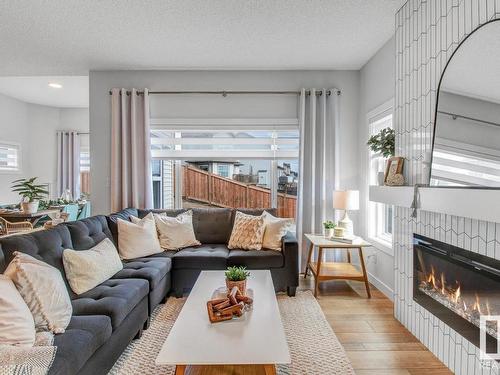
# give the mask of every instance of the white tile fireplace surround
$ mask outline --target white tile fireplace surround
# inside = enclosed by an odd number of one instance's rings
[[[500,18],[500,0],[409,0],[396,14],[396,85],[395,106],[396,154],[406,157],[405,178],[409,184],[426,183],[424,157],[431,150],[436,95],[439,79],[448,59],[461,41],[474,29],[492,19]],[[422,307],[413,301],[413,232],[500,260],[500,224],[441,213],[419,211],[416,218],[411,218],[411,209],[406,207],[396,207],[395,215],[394,253],[395,257],[395,316],[427,347],[456,374],[470,375],[487,374],[500,374],[499,366],[484,367],[479,359],[479,349]]]

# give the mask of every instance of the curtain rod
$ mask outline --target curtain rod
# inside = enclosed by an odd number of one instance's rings
[[[195,94],[212,94],[225,96],[229,95],[250,94],[258,94],[281,95],[300,95],[302,91],[238,91],[225,90],[221,91],[149,91],[149,95],[172,95]],[[326,95],[332,95],[335,91],[339,95],[341,95],[341,91],[337,89],[326,90]],[[319,96],[322,95],[322,91],[317,91],[315,94]],[[305,95],[310,95],[312,91],[307,90]],[[130,95],[131,91],[127,89],[126,94]],[[136,91],[140,95],[144,93],[143,91]],[[110,89],[109,93],[111,96],[112,92]]]
[[[436,111],[440,114],[442,114],[450,116],[455,120],[455,119],[460,118],[471,121],[483,123],[488,125],[499,126],[500,126],[500,123],[493,122],[479,119],[477,118],[465,116],[448,112],[442,111]]]

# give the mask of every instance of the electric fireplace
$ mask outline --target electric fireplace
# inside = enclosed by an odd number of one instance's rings
[[[500,261],[416,234],[414,234],[414,258],[413,299],[479,348],[479,327],[481,315],[500,315]],[[493,322],[487,322],[486,332],[487,352],[496,352],[497,323]]]

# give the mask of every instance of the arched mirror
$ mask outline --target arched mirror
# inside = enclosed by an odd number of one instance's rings
[[[500,188],[500,22],[490,22],[475,31],[460,45],[449,62],[442,76],[437,99],[430,186],[481,187]]]

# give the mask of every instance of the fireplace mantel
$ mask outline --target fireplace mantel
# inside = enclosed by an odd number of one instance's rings
[[[419,189],[419,193],[418,208],[421,210],[447,214],[481,220],[492,222],[500,223],[500,190],[490,189],[470,189],[448,188],[424,187]],[[369,191],[369,201],[378,202],[403,207],[411,207],[413,201],[414,187],[412,186],[391,187],[387,186],[370,186]]]

